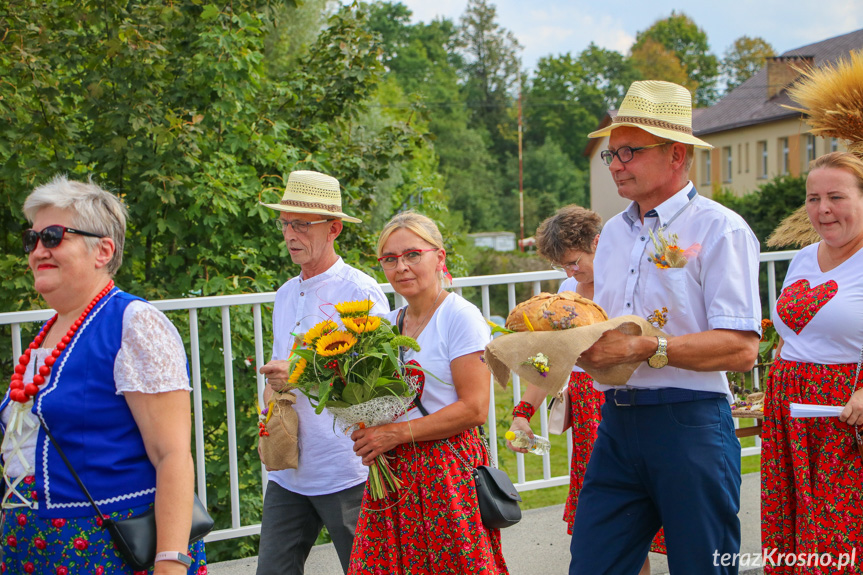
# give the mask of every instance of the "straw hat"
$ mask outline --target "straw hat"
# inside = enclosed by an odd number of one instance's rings
[[[339,181],[333,177],[313,171],[295,171],[290,173],[284,194],[279,204],[268,204],[261,202],[264,206],[278,211],[315,214],[337,218],[348,222],[361,223],[360,219],[349,216],[342,211],[341,193]]]
[[[664,81],[638,81],[632,83],[611,125],[588,134],[589,139],[608,136],[616,127],[627,126],[639,128],[661,138],[711,150],[713,146],[692,135],[692,105],[690,92],[682,86]]]

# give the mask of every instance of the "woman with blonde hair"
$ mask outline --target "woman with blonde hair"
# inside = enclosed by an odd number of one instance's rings
[[[367,488],[354,540],[349,574],[508,574],[501,550],[499,531],[483,527],[471,470],[490,461],[477,428],[486,421],[490,400],[489,371],[479,358],[490,339],[490,330],[478,309],[457,294],[447,292],[446,254],[442,237],[433,220],[412,211],[395,215],[379,234],[377,257],[393,289],[409,303],[386,316],[405,335],[415,338],[421,349],[404,351],[404,360],[421,366],[425,373],[417,372],[423,382],[413,407],[397,422],[354,431],[355,453],[368,465],[384,453],[403,484],[402,490],[372,502]]]

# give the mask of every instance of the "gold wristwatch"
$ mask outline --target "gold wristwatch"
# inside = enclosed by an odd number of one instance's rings
[[[668,362],[667,349],[667,339],[661,336],[657,336],[658,344],[656,352],[647,360],[649,367],[658,369],[666,366]]]

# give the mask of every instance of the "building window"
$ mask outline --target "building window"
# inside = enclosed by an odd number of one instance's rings
[[[702,152],[703,159],[702,163],[703,167],[703,184],[710,185],[711,183],[712,161],[711,152],[710,150],[706,150]]]
[[[807,167],[809,162],[815,160],[816,156],[816,140],[814,135],[810,134],[806,136],[806,159]]]
[[[759,150],[760,162],[758,177],[766,179],[768,176],[768,145],[767,141],[762,141],[758,143]]]
[[[790,162],[789,151],[789,142],[787,137],[779,139],[780,161],[780,174],[785,175],[789,173]]]
[[[748,141],[745,145],[745,173],[749,173],[750,168],[749,167],[750,157],[749,159],[750,151],[749,147],[749,143]]]
[[[830,152],[834,152],[838,151],[838,139],[836,138],[831,138],[830,141]]]
[[[737,166],[738,174],[740,174],[741,173],[741,169],[742,161],[741,162],[742,154],[742,145],[738,144],[737,148],[738,156],[738,161]]]
[[[728,147],[723,148],[724,164],[724,174],[723,181],[727,183],[732,181],[733,168],[732,149],[729,145]]]

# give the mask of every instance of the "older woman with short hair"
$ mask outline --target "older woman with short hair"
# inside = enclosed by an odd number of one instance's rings
[[[189,545],[193,498],[194,469],[190,449],[191,426],[188,376],[183,343],[172,323],[150,304],[115,287],[112,278],[122,263],[126,210],[118,199],[94,184],[71,181],[62,176],[34,190],[25,201],[24,212],[33,227],[23,232],[23,242],[36,289],[55,312],[19,359],[0,410],[4,435],[2,446],[3,471],[6,488],[2,504],[2,571],[9,573],[57,573],[133,574],[132,570],[118,554],[106,529],[62,460],[57,448],[62,450],[105,516],[118,520],[144,513],[155,505],[157,532],[157,560],[152,573],[163,575],[205,572],[203,542]]]

